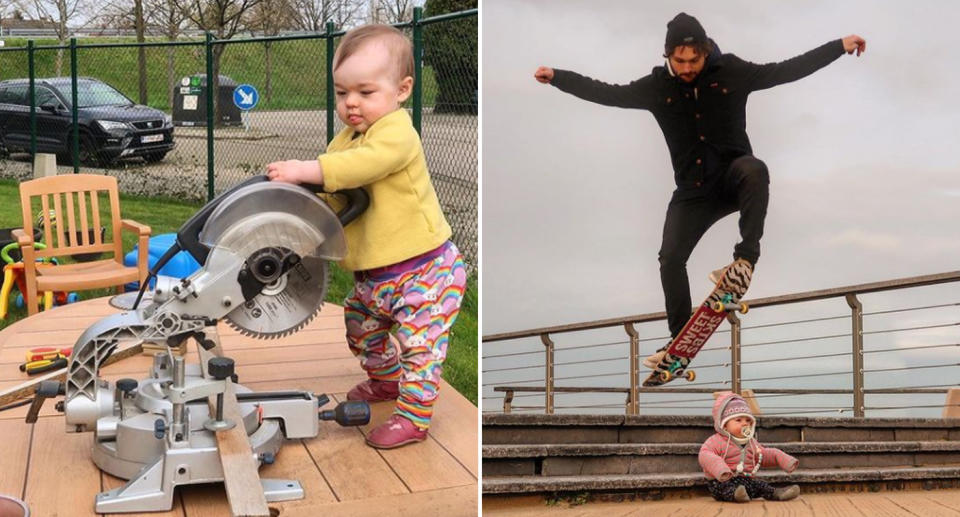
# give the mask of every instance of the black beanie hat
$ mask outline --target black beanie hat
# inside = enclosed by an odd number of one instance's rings
[[[698,43],[706,43],[708,40],[704,29],[696,18],[685,13],[681,12],[672,19],[667,25],[667,31],[665,45],[665,54],[669,55],[677,46],[686,45],[692,45]]]

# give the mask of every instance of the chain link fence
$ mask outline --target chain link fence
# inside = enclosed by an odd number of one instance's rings
[[[9,40],[0,55],[0,177],[22,180],[31,178],[34,153],[55,153],[59,173],[96,172],[117,176],[123,193],[152,197],[166,197],[202,202],[251,176],[264,173],[266,164],[281,159],[314,159],[343,124],[335,117],[329,72],[333,49],[343,34],[329,26],[325,33],[228,40],[152,40],[141,44],[101,38],[62,45]],[[419,7],[412,22],[398,25],[414,42],[418,63],[415,92],[407,106],[421,135],[431,177],[454,234],[453,239],[471,265],[477,265],[478,122],[477,117],[477,9],[422,19]],[[252,85],[259,96],[253,109],[239,109],[249,98],[235,92],[238,85]],[[211,100],[207,77],[217,77],[217,94]],[[130,106],[126,98],[147,107]]]

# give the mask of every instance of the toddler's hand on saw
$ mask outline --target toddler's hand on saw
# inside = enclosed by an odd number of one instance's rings
[[[302,183],[323,184],[323,176],[321,167],[318,160],[303,161],[299,160],[286,160],[271,163],[267,165],[266,169],[268,178],[272,181],[278,181],[296,184]]]

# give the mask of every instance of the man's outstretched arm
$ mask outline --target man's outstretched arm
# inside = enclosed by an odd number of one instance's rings
[[[807,76],[831,63],[845,53],[850,54],[855,52],[859,57],[866,49],[866,40],[857,35],[851,35],[844,38],[832,41],[796,57],[777,63],[758,65],[753,63],[743,62],[751,68],[750,90],[760,90],[800,79]]]
[[[551,84],[561,90],[588,101],[610,106],[626,108],[648,109],[654,100],[652,79],[649,75],[625,85],[614,85],[606,83],[569,71],[540,66],[534,74],[535,79],[540,83]]]

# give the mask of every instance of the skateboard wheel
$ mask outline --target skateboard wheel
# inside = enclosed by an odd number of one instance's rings
[[[714,302],[713,309],[716,312],[722,312],[725,310],[724,307],[724,303],[721,301],[716,301],[718,302]]]
[[[661,371],[659,375],[661,382],[665,383],[671,380],[672,376],[671,372],[667,371]]]
[[[67,304],[74,303],[79,300],[77,293],[73,292],[69,293],[66,300]]]
[[[740,306],[740,312],[741,314],[745,314],[748,312],[749,308],[749,306],[745,303],[741,303]]]
[[[696,376],[695,371],[691,370],[687,370],[689,371],[686,371],[684,376],[688,382],[691,382],[695,380]]]

